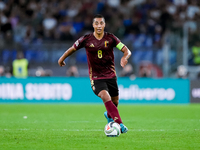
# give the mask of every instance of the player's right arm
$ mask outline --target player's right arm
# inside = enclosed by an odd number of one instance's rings
[[[65,64],[64,60],[69,56],[75,52],[77,50],[83,47],[84,47],[84,41],[86,36],[87,38],[87,35],[81,37],[72,45],[74,46],[72,46],[67,50],[65,52],[59,59],[58,62],[59,66],[61,66],[61,67],[65,65]]]
[[[73,47],[75,46],[70,47],[67,51],[66,49],[65,53],[59,58],[58,62],[59,66],[62,66],[60,67],[65,66],[65,64],[64,60],[69,56],[75,52],[77,50]]]

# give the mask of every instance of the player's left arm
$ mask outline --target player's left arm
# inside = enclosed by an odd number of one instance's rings
[[[124,55],[121,59],[120,65],[123,67],[128,63],[128,59],[129,59],[131,55],[131,51],[124,45],[122,49],[121,50],[124,54]]]
[[[128,58],[129,59],[131,55],[131,51],[127,48],[127,46],[122,43],[116,36],[112,35],[113,38],[116,43],[117,43],[116,48],[123,52],[124,54],[124,55],[121,59],[120,64],[123,68],[128,62]]]

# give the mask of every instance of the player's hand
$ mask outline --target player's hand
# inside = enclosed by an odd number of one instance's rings
[[[58,61],[59,66],[61,66],[61,67],[66,65],[64,61],[60,59]]]
[[[122,57],[121,60],[120,64],[124,69],[124,67],[128,62],[128,60],[124,57]]]

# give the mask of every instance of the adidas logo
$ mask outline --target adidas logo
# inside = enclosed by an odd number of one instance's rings
[[[92,44],[88,47],[94,47],[94,45]]]
[[[114,117],[114,121],[118,119],[118,117]]]

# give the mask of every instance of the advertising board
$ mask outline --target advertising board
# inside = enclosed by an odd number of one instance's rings
[[[8,78],[0,78],[0,102],[19,102],[30,103],[28,102],[37,103],[43,102],[70,103],[102,103],[102,100],[94,94],[91,88],[89,78],[85,78],[51,77],[41,77],[39,78],[35,77],[31,77],[24,79]],[[136,78],[135,80],[131,80],[128,78],[118,78],[119,92],[120,103],[175,103],[189,103],[189,80],[177,79],[152,79]]]
[[[200,103],[200,81],[198,80],[192,80],[190,83],[190,102],[193,103]]]

